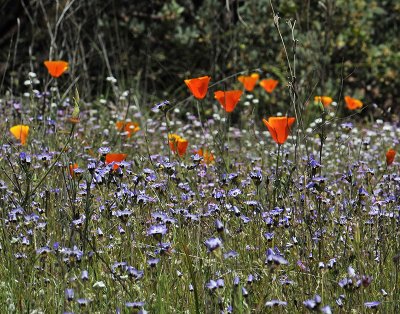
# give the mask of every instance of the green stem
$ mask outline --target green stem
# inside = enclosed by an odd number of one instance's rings
[[[227,157],[227,170],[229,173],[230,161],[230,156],[229,152],[230,142],[230,131],[229,133],[231,118],[231,116],[228,112],[227,114],[227,126],[226,130],[227,146],[227,153],[226,151]]]
[[[90,195],[91,191],[90,190],[91,184],[93,180],[93,176],[91,176],[91,180],[90,182],[86,182],[86,195],[85,214],[86,216],[85,219],[84,235],[83,240],[83,252],[85,252],[86,248],[86,244],[87,244],[89,240],[88,235],[89,223],[91,220],[93,211],[92,213],[91,208],[91,199]]]
[[[39,182],[36,186],[28,195],[28,192],[25,196],[25,198],[23,204],[26,205],[26,203],[28,200],[30,196],[34,195],[34,194],[41,185],[46,178],[54,167],[58,162],[63,154],[70,141],[73,136],[74,131],[75,127],[75,124],[73,124],[68,138],[62,150],[55,160],[52,164],[47,171],[39,181]]]
[[[322,114],[322,121],[320,137],[320,143],[319,160],[319,164],[322,165],[322,157],[323,149],[325,138],[325,134],[324,130],[325,126],[325,110]],[[321,166],[319,170],[320,174],[321,176],[322,174],[322,168]]]
[[[275,178],[274,196],[274,207],[276,206],[277,200],[277,190],[280,184],[279,170],[279,166],[280,152],[281,144],[278,144],[277,158],[276,161]]]
[[[200,108],[199,102],[197,99],[196,104],[198,114],[198,118],[201,126],[204,138],[206,137],[206,134],[203,122],[201,117]]]
[[[171,151],[169,147],[169,142],[170,126],[168,121],[167,112],[166,110],[164,116],[165,117],[167,129],[167,147],[168,151],[169,161],[171,161]]]
[[[196,278],[191,260],[188,246],[184,246],[183,248],[185,253],[187,264],[193,287],[194,296],[195,300],[196,314],[200,314],[201,313],[200,310],[199,298],[197,288]]]

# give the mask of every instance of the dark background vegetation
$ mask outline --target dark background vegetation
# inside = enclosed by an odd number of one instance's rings
[[[261,69],[263,76],[272,76],[279,79],[284,87],[287,76],[287,65],[279,35],[274,26],[270,0],[110,0],[74,0],[1,0],[0,5],[0,74],[3,81],[1,94],[8,89],[15,93],[22,89],[21,83],[29,71],[45,74],[43,61],[47,59],[67,59],[71,65],[68,77],[71,83],[78,75],[80,84],[85,93],[94,96],[103,94],[106,88],[106,77],[112,75],[118,79],[118,84],[124,88],[137,88],[142,92],[160,98],[178,99],[188,94],[181,81],[185,78],[211,74],[213,83],[243,70]],[[275,11],[279,13],[282,33],[290,55],[292,59],[292,35],[287,21],[296,21],[295,37],[298,41],[296,52],[297,58],[297,79],[301,98],[305,102],[314,94],[326,94],[338,99],[339,95],[345,93],[361,99],[372,108],[375,103],[381,110],[375,108],[374,114],[395,119],[394,113],[400,113],[398,102],[399,97],[400,39],[399,33],[400,1],[346,0],[288,0],[284,1],[272,1]],[[232,85],[236,78],[226,84]]]

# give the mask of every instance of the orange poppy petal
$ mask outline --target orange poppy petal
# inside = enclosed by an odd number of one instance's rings
[[[77,169],[78,168],[78,164],[74,163],[75,164],[70,164],[69,167],[69,172],[71,176],[72,177],[74,177],[75,176],[74,169]]]
[[[290,126],[289,127],[289,122],[288,118],[285,117],[285,119],[278,119],[273,121],[274,127],[278,134],[277,135],[279,144],[282,144],[286,141],[289,134],[289,130]]]
[[[327,96],[315,96],[314,99],[315,102],[320,102],[322,103],[324,107],[328,107],[333,101],[333,99],[331,97]]]
[[[127,154],[119,153],[110,153],[106,155],[106,164],[108,164],[112,162],[121,162],[125,160],[127,156]]]
[[[195,98],[199,99],[203,99],[206,95],[208,90],[208,87],[211,77],[207,76],[197,78],[184,80],[185,83]]]
[[[173,152],[176,152],[177,150],[177,142],[175,141],[170,140],[169,143],[170,150]]]
[[[326,107],[328,107],[333,101],[333,99],[331,97],[327,96],[322,96],[321,98],[322,104]]]
[[[179,135],[175,134],[169,134],[168,137],[170,141],[176,141],[180,139],[181,137]]]
[[[24,145],[25,145],[28,137],[29,131],[29,126],[25,125],[17,125],[10,128],[10,131],[17,140],[20,140],[21,144]]]
[[[126,122],[123,121],[117,121],[116,123],[116,127],[118,131],[122,131],[124,127],[124,123]]]
[[[295,118],[291,117],[270,117],[268,120],[264,119],[263,120],[275,142],[279,144],[284,144],[288,137],[290,131],[290,127],[292,126],[295,121]]]
[[[264,88],[266,92],[271,93],[272,93],[274,89],[275,89],[279,82],[277,80],[271,79],[263,79],[260,83],[260,85]]]
[[[259,79],[259,74],[255,73],[254,73],[249,76],[244,76],[242,75],[238,77],[238,80],[243,84],[245,89],[248,91],[253,91],[254,88],[256,84]]]
[[[206,151],[204,155],[204,159],[206,164],[210,164],[214,162],[215,158],[213,154],[210,152]]]
[[[127,156],[127,154],[117,153],[111,153],[107,154],[105,159],[105,163],[108,164],[113,163],[111,162],[119,163],[125,160]],[[118,169],[119,166],[116,164],[114,164],[113,167],[114,170]]]
[[[215,91],[214,96],[225,110],[225,111],[229,113],[233,111],[238,103],[243,92],[240,90],[233,90],[229,91]]]
[[[265,119],[262,120],[264,124],[265,124],[269,131],[274,141],[279,144],[277,134],[277,132],[273,126],[269,124],[269,122]]]
[[[349,110],[355,110],[361,108],[362,108],[363,104],[360,100],[353,98],[349,96],[345,96],[344,99],[345,99],[346,107]]]
[[[196,153],[198,155],[202,157],[203,157],[203,159],[202,163],[207,165],[213,163],[214,159],[214,155],[206,149],[204,151],[200,148]]]
[[[394,161],[396,153],[397,152],[393,149],[389,149],[386,153],[386,160],[387,166],[391,165]]]
[[[181,156],[182,157],[186,152],[188,145],[188,141],[184,139],[180,139],[177,143],[178,144],[177,147],[179,156]]]
[[[116,124],[116,129],[119,131],[123,131],[127,133],[127,137],[130,138],[133,133],[135,133],[140,130],[139,124],[135,122],[129,122],[121,121],[117,121]]]
[[[185,139],[176,134],[169,134],[169,146],[172,152],[177,153],[178,153],[179,156],[183,156],[186,152],[188,145],[188,141]]]
[[[49,73],[52,77],[57,78],[61,76],[68,68],[69,67],[69,63],[65,61],[60,61],[45,61],[44,63]]]

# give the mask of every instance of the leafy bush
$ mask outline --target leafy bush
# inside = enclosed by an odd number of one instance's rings
[[[12,77],[25,75],[27,70],[39,70],[44,59],[62,57],[71,61],[73,65],[71,77],[80,76],[82,82],[95,94],[104,93],[104,77],[112,74],[128,87],[133,86],[132,77],[136,77],[140,84],[148,93],[161,98],[166,91],[175,93],[176,97],[182,97],[181,79],[199,74],[210,74],[215,81],[245,70],[259,69],[280,79],[284,88],[287,75],[286,63],[279,37],[274,29],[270,0],[244,1],[237,0],[225,1],[203,0],[134,1],[118,0],[107,2],[98,0],[84,1],[31,1],[23,5],[14,6],[14,1],[8,0],[2,6],[2,12],[9,12],[14,19],[9,17],[1,22],[5,30],[2,35],[2,60],[6,60],[9,52],[11,57],[6,68],[4,62],[2,68],[8,83]],[[292,0],[273,3],[282,20],[296,21],[294,36],[297,41],[297,80],[302,101],[306,102],[313,92],[334,95],[339,101],[339,95],[350,90],[369,104],[377,103],[379,107],[385,110],[394,105],[398,96],[398,70],[400,65],[399,38],[397,33],[399,25],[400,5],[394,1],[378,1],[366,0],[346,1],[342,0],[308,1]],[[292,36],[290,28],[282,23],[282,33],[290,54],[292,54]],[[16,24],[17,15],[20,19],[20,29]]]

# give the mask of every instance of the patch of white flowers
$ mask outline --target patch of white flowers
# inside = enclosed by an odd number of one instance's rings
[[[112,84],[116,84],[117,83],[117,79],[115,77],[111,76],[110,76],[106,78],[106,81],[110,82]]]

